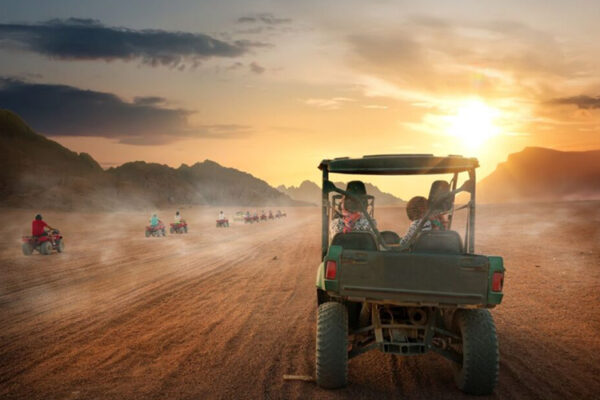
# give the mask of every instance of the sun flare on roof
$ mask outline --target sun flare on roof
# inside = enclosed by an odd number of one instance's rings
[[[478,148],[486,141],[500,133],[500,129],[497,125],[497,120],[500,114],[498,109],[491,107],[481,100],[473,99],[465,102],[457,108],[456,113],[447,117],[447,121],[448,125],[446,129],[447,134],[461,139],[467,147],[474,149]]]

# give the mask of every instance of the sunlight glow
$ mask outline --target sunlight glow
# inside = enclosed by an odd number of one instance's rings
[[[473,149],[478,148],[489,139],[500,134],[500,129],[495,122],[499,117],[500,111],[489,106],[481,100],[474,99],[466,102],[458,107],[456,114],[445,117],[448,124],[446,130],[447,134],[460,138],[466,146]]]

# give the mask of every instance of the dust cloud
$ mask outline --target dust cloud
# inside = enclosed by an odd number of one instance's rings
[[[439,399],[467,398],[454,387],[449,363],[435,354],[404,358],[371,352],[350,361],[350,386],[339,391],[324,391],[312,383],[283,381],[283,375],[313,375],[316,302],[314,278],[320,252],[320,208],[286,208],[287,218],[250,225],[232,221],[237,207],[222,208],[233,225],[229,228],[215,228],[218,207],[183,207],[179,209],[189,224],[189,234],[144,238],[144,229],[154,208],[108,212],[42,212],[45,220],[65,235],[65,254],[22,256],[20,246],[20,235],[28,234],[35,209],[0,209],[6,239],[0,243],[0,397],[4,399],[110,399],[267,398],[380,399],[384,398]],[[594,398],[600,391],[600,316],[598,312],[600,276],[600,201],[478,206],[476,252],[503,256],[507,267],[504,303],[492,310],[497,326],[501,355],[500,378],[494,398]],[[409,224],[403,207],[380,207],[374,212],[380,228],[404,233]],[[176,207],[156,210],[165,224],[172,222]],[[463,235],[464,212],[458,213],[453,225]]]

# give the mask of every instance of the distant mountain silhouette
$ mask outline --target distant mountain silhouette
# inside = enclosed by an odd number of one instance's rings
[[[315,183],[306,179],[298,187],[292,186],[287,187],[283,185],[277,187],[278,190],[295,200],[311,203],[316,205],[321,203],[321,188]],[[377,187],[369,183],[365,183],[368,194],[375,196],[376,205],[395,205],[404,204],[403,200],[391,194],[383,192]],[[341,189],[345,189],[347,183],[337,182],[334,184]]]
[[[554,200],[600,199],[600,150],[573,152],[560,151],[537,147],[527,147],[523,151],[509,155],[507,161],[498,165],[497,169],[479,182],[477,190],[477,197],[479,201],[492,203],[497,202],[543,201]]]
[[[291,198],[249,174],[232,168],[227,168],[209,160],[189,166],[183,165],[176,169],[168,166],[140,161],[130,162],[106,171],[88,154],[74,152],[47,138],[34,132],[19,116],[7,110],[0,110],[0,205],[15,207],[45,209],[93,209],[112,210],[122,208],[158,207],[169,205],[246,205],[250,206],[285,205],[307,205]]]

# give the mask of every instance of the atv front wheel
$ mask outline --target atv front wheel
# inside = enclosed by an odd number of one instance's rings
[[[172,226],[170,229],[170,233],[172,234],[176,231],[175,230]]]
[[[50,255],[52,251],[52,244],[49,242],[51,241],[46,241],[40,244],[40,253],[46,255]]]
[[[33,252],[33,246],[29,243],[23,243],[22,246],[22,251],[24,255],[28,256],[32,254]]]
[[[327,302],[320,305],[318,309],[316,343],[316,380],[318,385],[323,388],[330,389],[334,389],[342,387],[347,384],[348,367],[348,313],[345,305],[337,302]]]
[[[186,225],[185,227],[184,225],[183,232],[187,234],[188,233],[188,229]]]
[[[461,310],[457,311],[454,318],[454,329],[462,338],[462,343],[453,347],[462,355],[462,366],[453,362],[454,376],[457,387],[465,393],[476,395],[491,395],[497,382],[499,366],[499,351],[495,325],[489,310],[485,309],[473,310]]]
[[[148,237],[146,238],[150,237],[151,233],[150,231],[146,230],[145,233],[145,237]]]
[[[58,239],[56,243],[56,248],[57,252],[62,253],[64,250],[64,243],[63,239]]]

